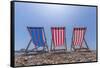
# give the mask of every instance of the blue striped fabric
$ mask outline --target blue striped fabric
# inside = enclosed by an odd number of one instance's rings
[[[33,28],[35,27],[31,28],[33,27],[28,27],[29,32],[32,38],[33,44],[37,47],[43,47],[45,45],[45,41],[43,37],[44,35],[44,33],[43,28]]]

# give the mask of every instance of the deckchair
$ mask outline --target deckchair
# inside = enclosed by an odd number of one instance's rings
[[[29,50],[28,49],[31,43],[31,41],[34,45],[33,49],[31,50],[34,52],[38,52],[36,53],[41,52],[48,52],[48,48],[46,39],[44,29],[43,27],[27,27],[28,31],[30,35],[31,39],[29,42],[25,51],[27,53]],[[42,50],[39,50],[39,47],[42,47]]]
[[[73,29],[72,39],[71,48],[72,52],[73,50],[76,51],[89,51],[89,48],[85,39],[85,35],[87,28],[85,27],[77,27]],[[86,45],[85,47],[83,44],[83,43]]]
[[[51,43],[51,52],[58,52],[56,51],[61,52],[67,52],[67,48],[65,34],[66,36],[65,31],[65,27],[51,27],[51,32],[52,36]],[[62,46],[64,48],[61,49]],[[58,47],[58,48],[57,49],[57,47]],[[59,47],[60,47],[61,48],[59,48]]]

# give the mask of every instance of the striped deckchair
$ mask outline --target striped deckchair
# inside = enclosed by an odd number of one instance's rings
[[[26,53],[27,52],[29,47],[31,43],[31,41],[34,45],[34,46],[33,49],[34,47],[33,52],[35,50],[37,52],[48,51],[48,48],[45,35],[44,28],[42,27],[27,27],[29,33],[31,37],[31,39],[26,49]],[[42,50],[38,50],[40,46],[41,48],[42,46]]]
[[[79,28],[74,28],[73,30],[72,41],[71,46],[71,50],[77,51],[81,51],[83,49],[84,51],[84,49],[89,51],[89,48],[85,39],[85,35],[86,31],[87,28],[85,27],[77,27]],[[84,42],[86,46],[84,48],[84,45],[82,45],[83,43]]]
[[[65,32],[65,27],[51,27],[52,38],[51,43],[51,51],[59,51],[64,50],[62,51],[67,51],[66,39],[65,36],[66,35]],[[59,47],[60,47],[64,47],[61,49]],[[58,46],[58,49],[57,48]]]

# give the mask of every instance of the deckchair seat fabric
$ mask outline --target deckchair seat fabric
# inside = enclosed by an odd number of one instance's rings
[[[52,36],[52,40],[54,44],[55,47],[58,47],[64,45],[65,35],[65,27],[52,27],[51,30]]]
[[[33,43],[36,47],[43,47],[45,44],[45,39],[44,32],[42,27],[37,27],[39,28],[35,27],[28,27],[28,30],[31,36]]]
[[[78,46],[82,47],[83,40],[85,35],[86,28],[74,28],[74,29],[73,33],[74,31],[73,43],[74,46]]]

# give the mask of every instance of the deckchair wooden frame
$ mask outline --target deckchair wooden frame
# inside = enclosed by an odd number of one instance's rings
[[[75,29],[83,28],[81,29],[85,29],[85,31],[83,35],[82,45],[84,41],[84,44],[85,42],[86,48],[81,48],[83,47],[77,48],[75,48],[75,45],[73,43],[74,34],[74,30],[73,30],[72,35],[72,40],[71,47],[71,51],[81,51],[81,49],[86,49],[86,51],[90,51],[90,50],[87,43],[85,39],[85,35],[87,28],[85,27],[76,27],[73,29],[77,28]]]
[[[64,46],[65,46],[65,49],[55,49],[55,46],[53,40],[51,39],[51,47],[50,47],[50,51],[55,53],[56,52],[59,51],[59,52],[67,52],[67,43],[66,43],[66,28],[65,27],[63,27],[64,28],[64,32],[65,34],[64,35],[65,35],[65,38],[64,38]],[[54,28],[60,28],[60,27],[54,27]],[[51,36],[52,36],[52,31],[51,31]],[[51,27],[51,30],[52,30],[53,27]],[[62,28],[62,27],[61,27]]]
[[[41,54],[42,52],[48,52],[49,50],[47,45],[47,41],[45,41],[45,45],[43,47],[42,51],[39,50],[38,49],[37,47],[36,48],[32,49],[33,52],[40,52]],[[28,28],[37,29],[38,28],[38,29],[43,29],[44,35],[45,36],[45,40],[46,40],[45,32],[43,27],[27,27],[28,32],[29,32]],[[29,42],[25,50],[25,53],[28,53],[27,51],[28,51],[28,49],[31,43],[35,44],[32,42],[32,36],[30,35],[31,39]],[[46,51],[47,48],[47,51]],[[33,51],[36,50],[36,51]],[[30,33],[29,34],[30,34]]]

